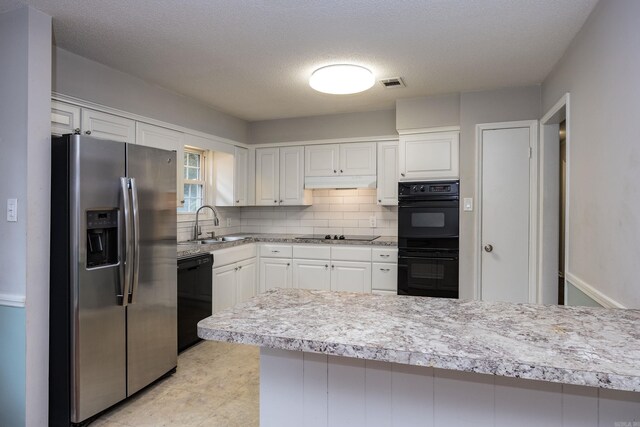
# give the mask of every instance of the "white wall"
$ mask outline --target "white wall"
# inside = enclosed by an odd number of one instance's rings
[[[1,307],[3,326],[0,330],[0,425],[19,425],[38,426],[47,424],[48,378],[48,321],[50,185],[50,110],[51,76],[51,17],[30,8],[25,7],[0,15],[0,99],[0,145],[3,154],[0,158],[0,201],[4,205],[8,197],[18,198],[18,222],[0,221],[0,297],[8,295],[16,300],[25,299],[25,309]]]
[[[460,94],[449,94],[415,98],[399,99],[396,103],[396,126],[397,130],[406,129],[425,128],[451,126],[458,126],[460,121]]]
[[[154,85],[143,80],[67,51],[56,47],[54,51],[53,66],[53,91],[125,111],[174,124],[240,142],[247,142],[247,122],[216,110],[212,107]]]
[[[638,287],[638,260],[640,236],[640,130],[637,123],[640,116],[640,86],[639,82],[640,58],[640,3],[636,0],[609,0],[600,1],[553,71],[544,81],[542,93],[543,111],[547,111],[566,91],[571,93],[570,120],[570,173],[568,177],[570,210],[569,215],[567,273],[577,278],[586,285],[627,307],[640,308],[640,291]]]
[[[249,131],[248,142],[254,144],[344,138],[396,135],[395,119],[395,110],[387,110],[304,117],[285,119],[258,121],[249,123]]]

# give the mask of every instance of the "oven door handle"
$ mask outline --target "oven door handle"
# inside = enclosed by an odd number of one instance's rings
[[[418,200],[420,201],[413,200],[412,201],[399,199],[399,203],[398,205],[400,209],[407,208],[459,208],[459,199],[451,200]]]
[[[447,257],[427,256],[428,257],[413,256],[407,257],[409,256],[399,256],[398,258],[398,262],[399,266],[400,264],[407,265],[403,263],[400,262],[403,260],[431,260],[452,261],[457,261],[459,257],[450,257],[452,256]]]

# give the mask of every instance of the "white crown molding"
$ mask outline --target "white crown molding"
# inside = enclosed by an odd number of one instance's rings
[[[609,297],[585,281],[574,274],[566,271],[565,276],[566,281],[584,293],[599,304],[606,308],[628,308],[612,298]]]
[[[17,307],[25,307],[25,303],[26,299],[24,295],[0,293],[0,306]]]
[[[398,129],[398,134],[401,135],[420,134],[424,133],[447,132],[460,132],[460,126],[447,126],[445,127],[419,128],[405,129]]]

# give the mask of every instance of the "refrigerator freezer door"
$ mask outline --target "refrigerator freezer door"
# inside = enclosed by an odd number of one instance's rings
[[[94,268],[87,268],[88,235],[99,229],[95,225],[96,212],[120,212],[119,207],[121,203],[120,178],[125,175],[125,144],[86,137],[72,136],[69,150],[70,234],[71,249],[70,262],[71,296],[71,422],[80,422],[115,404],[126,397],[126,312],[117,296],[121,292],[120,273],[121,251],[119,251],[116,264],[109,262]],[[88,230],[87,221],[89,217],[93,223],[93,230]],[[122,218],[119,214],[118,225],[122,227]]]
[[[139,228],[136,233],[139,237],[136,246],[137,273],[127,310],[128,395],[131,395],[173,369],[177,364],[177,299],[176,206],[176,157],[174,152],[130,144],[127,148],[127,176],[134,179],[137,192],[137,210]]]

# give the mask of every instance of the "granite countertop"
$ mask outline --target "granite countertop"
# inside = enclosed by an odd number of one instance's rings
[[[640,310],[632,310],[502,303],[403,296],[388,296],[294,289],[273,289],[233,308],[225,310],[199,322],[198,335],[203,339],[249,344],[288,350],[301,351],[446,369],[640,392]]]
[[[210,252],[216,250],[228,248],[249,243],[262,242],[268,243],[311,244],[351,245],[368,246],[378,246],[397,247],[397,238],[389,236],[382,236],[372,241],[327,240],[305,239],[301,239],[295,238],[300,234],[264,234],[234,234],[229,236],[238,237],[246,237],[243,240],[210,244],[189,244],[179,243],[177,246],[177,252],[178,258],[186,257],[192,255]]]

